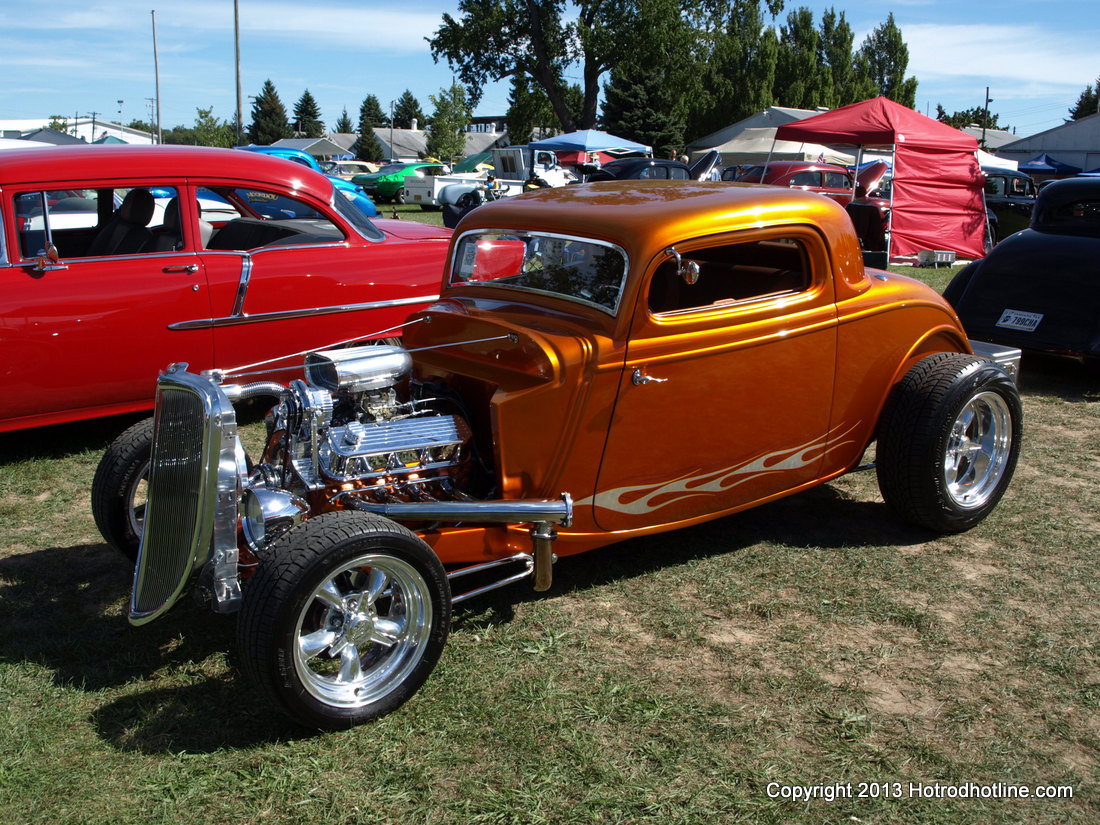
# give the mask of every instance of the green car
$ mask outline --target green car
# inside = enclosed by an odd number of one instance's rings
[[[376,202],[395,202],[401,204],[405,202],[404,180],[408,176],[438,175],[447,173],[447,167],[441,163],[421,162],[408,163],[398,162],[385,165],[374,173],[357,175],[352,178],[352,182],[361,187]]]

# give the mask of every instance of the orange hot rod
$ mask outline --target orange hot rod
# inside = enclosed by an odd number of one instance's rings
[[[1019,350],[974,351],[952,310],[933,290],[906,277],[864,268],[852,224],[841,207],[818,194],[731,183],[613,182],[542,191],[482,206],[464,219],[454,236],[440,299],[405,323],[402,345],[335,349],[305,355],[302,377],[285,386],[229,369],[196,374],[174,364],[159,377],[155,418],[124,433],[103,457],[93,488],[93,509],[107,540],[137,558],[129,618],[139,625],[159,617],[190,587],[218,612],[237,612],[243,668],[276,706],[306,726],[335,729],[378,717],[405,702],[429,676],[446,641],[452,604],[503,584],[530,577],[537,591],[549,587],[554,557],[713,519],[812,487],[856,469],[872,441],[883,499],[899,516],[935,531],[965,531],[993,510],[1012,476],[1021,442],[1021,406],[1014,379]],[[235,403],[273,395],[262,453],[246,456],[238,436]]]

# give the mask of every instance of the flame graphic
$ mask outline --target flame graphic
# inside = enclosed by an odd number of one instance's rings
[[[626,486],[598,492],[593,496],[576,501],[576,506],[591,504],[596,507],[632,515],[651,513],[690,497],[723,492],[767,474],[803,468],[841,447],[851,444],[852,440],[840,440],[858,426],[858,422],[839,435],[834,431],[815,441],[765,454],[742,464],[717,470],[686,475],[662,484]]]

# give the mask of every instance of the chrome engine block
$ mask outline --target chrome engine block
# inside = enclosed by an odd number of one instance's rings
[[[348,489],[370,489],[376,498],[423,498],[426,490],[448,479],[452,471],[467,457],[471,431],[464,418],[440,413],[425,399],[410,400],[408,382],[412,362],[406,350],[393,346],[365,346],[312,353],[306,359],[306,380],[293,381],[269,417],[269,430],[287,433],[289,454],[296,474],[310,490],[335,485]]]

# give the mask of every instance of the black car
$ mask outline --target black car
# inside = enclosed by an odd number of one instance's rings
[[[944,297],[953,305],[971,338],[1019,348],[1069,354],[1093,359],[1100,358],[1100,185],[1100,179],[1080,177],[1055,181],[1039,193],[1029,227],[998,244],[986,257],[973,262],[958,273],[945,290]]]
[[[621,158],[609,162],[598,168],[592,166],[585,169],[584,182],[591,182],[615,180],[661,179],[685,180],[703,180],[710,179],[711,173],[721,158],[717,151],[711,150],[690,165],[675,160],[646,157]]]
[[[1029,175],[1014,170],[992,167],[981,167],[986,179],[984,188],[991,239],[995,244],[1028,226],[1036,197],[1036,187]]]

